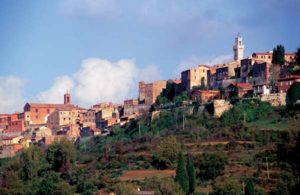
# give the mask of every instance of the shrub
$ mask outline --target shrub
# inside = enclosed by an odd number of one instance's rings
[[[205,153],[197,157],[195,162],[197,171],[197,176],[201,178],[202,179],[208,180],[210,179],[214,179],[221,174],[224,169],[226,164],[227,164],[227,159],[224,154],[220,153]]]
[[[176,165],[176,160],[178,155],[181,150],[181,145],[177,140],[175,136],[169,136],[163,139],[162,139],[160,143],[157,151],[153,156],[153,165],[160,169],[170,168],[174,168]]]
[[[237,195],[242,193],[240,185],[237,179],[230,177],[232,178],[221,178],[216,181],[213,185],[213,190],[212,195]]]

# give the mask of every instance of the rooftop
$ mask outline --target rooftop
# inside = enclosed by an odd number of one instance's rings
[[[278,81],[287,80],[289,80],[300,79],[300,75],[290,75],[292,76],[288,76],[283,78],[278,79]]]

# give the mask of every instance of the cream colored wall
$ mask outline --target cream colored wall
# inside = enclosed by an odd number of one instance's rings
[[[209,69],[208,67],[202,66],[196,66],[198,67],[191,68],[190,71],[190,88],[191,90],[193,86],[197,86],[201,85],[201,79],[204,78],[205,85],[207,85],[207,72]]]

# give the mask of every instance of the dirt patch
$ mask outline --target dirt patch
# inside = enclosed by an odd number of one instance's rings
[[[122,177],[121,175],[119,179],[122,181],[135,180],[143,180],[147,177],[150,178],[155,176],[160,178],[164,177],[168,177],[175,176],[175,170],[130,170],[128,171],[124,171]]]

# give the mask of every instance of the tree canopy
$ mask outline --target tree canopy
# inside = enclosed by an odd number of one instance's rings
[[[189,180],[187,172],[184,158],[182,154],[183,153],[179,153],[177,163],[176,174],[175,181],[178,182],[182,189],[185,193],[189,192]]]
[[[154,164],[159,168],[163,168],[161,169],[168,168],[172,168],[176,167],[176,160],[181,150],[181,145],[177,140],[175,136],[168,136],[161,141],[159,145],[158,150],[154,155]]]
[[[287,102],[289,105],[293,105],[297,102],[296,101],[300,99],[300,84],[299,82],[295,82],[295,84],[294,82],[288,90],[287,93]]]
[[[285,61],[285,57],[284,59],[285,54],[285,50],[284,46],[280,45],[277,45],[276,48],[273,49],[272,62],[273,64],[277,64],[284,65]]]
[[[55,171],[61,171],[68,170],[70,167],[74,162],[76,157],[76,153],[75,149],[74,144],[69,141],[68,140],[63,138],[59,141],[55,141],[55,142],[51,144],[47,150],[47,153],[46,158],[52,167]]]

